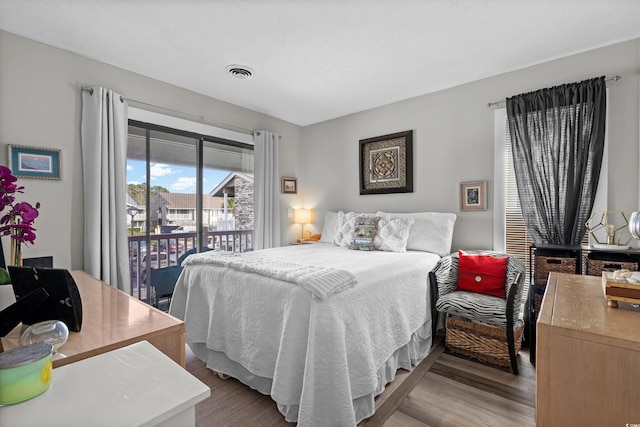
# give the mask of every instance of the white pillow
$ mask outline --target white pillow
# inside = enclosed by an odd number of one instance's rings
[[[374,241],[374,245],[377,250],[402,253],[406,252],[407,243],[411,228],[415,221],[412,217],[381,216],[378,225],[378,230]]]
[[[327,211],[325,214],[325,219],[319,242],[329,243],[333,242],[337,227],[338,223],[338,213],[336,212]]]
[[[407,247],[407,243],[412,225],[416,221],[412,218],[406,217],[397,217],[389,215],[383,215],[378,223],[378,230],[374,242],[375,249],[384,251],[397,252],[406,252]],[[349,248],[352,242],[358,217],[373,217],[377,215],[369,213],[363,213],[349,212],[338,211],[338,222],[333,242],[334,245]]]
[[[340,246],[347,248],[349,247],[355,231],[355,220],[358,216],[355,212],[350,212],[346,213],[342,211],[339,211],[337,224],[333,241],[333,245]]]
[[[415,222],[411,227],[407,243],[407,250],[414,250],[431,252],[439,255],[444,256],[450,253],[456,215],[452,213],[424,212],[412,213],[387,213],[379,211],[377,215],[381,216],[404,217],[414,218]]]

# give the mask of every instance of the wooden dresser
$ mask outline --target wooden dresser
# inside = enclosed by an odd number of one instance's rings
[[[130,296],[112,287],[83,271],[77,270],[71,272],[80,292],[83,309],[83,319],[81,332],[71,332],[68,340],[53,357],[53,368],[78,361],[141,341],[146,340],[181,366],[185,367],[185,335],[184,322]],[[25,326],[19,325],[1,340],[5,350],[19,346],[19,338]]]
[[[627,303],[620,303],[619,309],[608,307],[604,297],[601,277],[557,273],[551,272],[537,322],[536,407],[536,426],[622,426],[640,423],[640,310]]]

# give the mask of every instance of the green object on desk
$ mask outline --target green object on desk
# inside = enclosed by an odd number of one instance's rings
[[[43,393],[50,387],[52,374],[52,362],[53,346],[49,344],[35,344],[13,349],[0,354],[0,405],[10,405],[22,402],[30,399]]]
[[[2,268],[0,268],[0,285],[9,284],[11,283],[10,277],[6,269]]]

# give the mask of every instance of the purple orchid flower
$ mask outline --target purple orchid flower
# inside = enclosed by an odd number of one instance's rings
[[[0,229],[0,235],[8,235],[17,242],[24,243],[33,243],[36,237],[35,234],[36,229],[32,226],[39,213],[40,202],[36,203],[35,209],[31,204],[24,202],[14,203],[15,199],[15,193],[23,193],[24,187],[16,185],[17,178],[12,173],[10,169],[4,166],[0,166],[0,212],[8,207],[10,209],[0,219],[0,224],[4,225]]]

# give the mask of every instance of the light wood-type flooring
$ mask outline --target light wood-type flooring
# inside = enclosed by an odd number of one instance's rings
[[[376,402],[377,410],[373,417],[360,423],[360,427],[467,426],[517,426],[522,427],[535,426],[535,368],[530,364],[528,351],[522,349],[519,355],[520,375],[516,376],[506,369],[493,367],[445,353],[443,343],[439,342],[434,348],[430,356],[421,363],[401,385],[392,383]],[[232,379],[222,380],[205,367],[203,363],[194,356],[187,347],[187,369],[212,389],[211,397],[196,405],[196,423],[197,427],[214,426],[296,426],[286,422],[269,396],[264,396]],[[400,376],[409,374],[399,371]]]
[[[390,416],[382,425],[386,427],[465,426],[518,427],[535,426],[535,368],[529,361],[528,351],[523,350],[518,354],[520,374],[516,376],[509,371],[487,365],[449,354],[443,353],[423,376]]]

